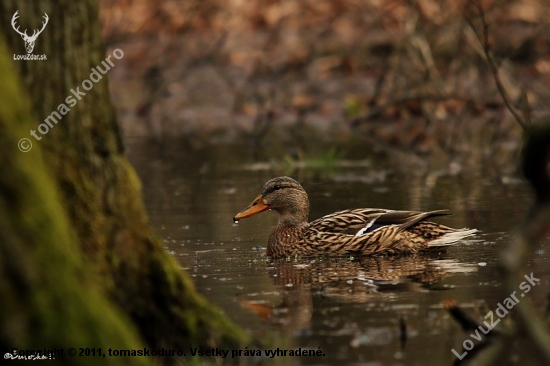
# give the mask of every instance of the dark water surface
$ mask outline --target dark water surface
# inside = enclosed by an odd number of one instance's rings
[[[277,169],[259,165],[252,165],[245,148],[170,148],[175,153],[167,153],[164,146],[148,144],[140,140],[130,140],[127,145],[129,157],[143,181],[144,198],[151,221],[165,239],[167,249],[192,277],[198,290],[243,328],[283,349],[321,349],[324,356],[275,358],[275,364],[376,365],[451,365],[456,359],[451,349],[461,353],[463,341],[469,338],[443,307],[442,300],[453,299],[469,314],[481,319],[503,301],[501,277],[496,266],[497,256],[510,231],[521,222],[531,203],[531,193],[527,185],[517,178],[466,174],[421,174],[364,160],[351,167],[298,168],[287,165]],[[311,200],[311,219],[345,208],[368,207],[414,210],[451,209],[453,216],[438,218],[438,222],[454,227],[478,228],[481,232],[473,241],[452,247],[446,253],[392,258],[320,258],[304,261],[286,260],[271,262],[265,256],[266,241],[277,220],[277,213],[267,212],[234,224],[231,218],[252,201],[269,178],[285,174],[301,181]],[[548,245],[540,242],[529,262],[526,274],[532,273],[541,281],[521,301],[530,301],[543,312],[549,290]],[[516,343],[522,365],[541,365],[528,344]]]

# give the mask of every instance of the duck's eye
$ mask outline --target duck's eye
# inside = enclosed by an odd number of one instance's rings
[[[281,185],[275,185],[271,187],[266,191],[266,195],[267,194],[273,193],[273,192],[283,188]]]

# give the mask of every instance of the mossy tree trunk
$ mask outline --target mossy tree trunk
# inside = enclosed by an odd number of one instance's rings
[[[20,80],[9,56],[3,35],[0,34],[0,123],[0,342],[1,358],[7,352],[15,356],[22,350],[51,350],[55,348],[60,352],[54,355],[56,364],[67,365],[94,365],[99,363],[109,365],[127,364],[132,365],[153,364],[152,360],[141,357],[132,359],[68,356],[69,348],[102,348],[102,352],[108,353],[108,348],[119,349],[139,349],[143,347],[136,330],[128,318],[111,302],[106,299],[105,291],[95,283],[95,276],[90,276],[75,233],[63,207],[56,185],[43,161],[41,150],[38,146],[30,153],[23,153],[17,148],[18,140],[28,134],[28,128],[37,122],[32,116],[30,103],[23,93]],[[4,364],[13,364],[18,361],[8,359]],[[33,361],[19,361],[20,365]]]
[[[59,190],[62,204],[76,233],[85,261],[85,272],[99,279],[101,287],[123,312],[128,314],[139,329],[141,336],[151,347],[180,348],[194,346],[211,346],[236,347],[247,339],[246,335],[196,293],[190,281],[164,249],[162,243],[149,226],[141,198],[139,179],[123,154],[123,147],[114,109],[110,102],[107,78],[107,67],[116,68],[117,57],[123,57],[124,49],[113,55],[105,62],[106,57],[100,36],[98,5],[95,0],[69,1],[42,0],[34,2],[19,0],[5,0],[0,3],[1,31],[5,37],[12,54],[26,54],[23,41],[11,25],[12,16],[19,10],[18,25],[30,35],[33,29],[40,29],[46,12],[49,19],[48,24],[37,38],[33,53],[37,55],[46,54],[47,61],[30,61],[10,60],[12,66],[19,69],[37,119],[27,125],[23,135],[42,150],[47,168],[52,175]],[[25,154],[32,157],[38,149],[25,153],[15,150],[13,154]],[[4,149],[16,149],[16,145],[4,147]],[[90,75],[98,65],[101,69]]]

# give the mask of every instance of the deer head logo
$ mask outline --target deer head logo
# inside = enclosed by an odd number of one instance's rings
[[[32,53],[36,40],[39,34],[43,31],[47,24],[49,19],[46,12],[44,16],[45,20],[43,23],[42,28],[38,31],[34,29],[32,36],[27,36],[27,29],[23,32],[19,31],[19,25],[16,29],[16,20],[19,16],[17,10],[16,13],[13,15],[11,23],[13,28],[16,32],[20,34],[24,41],[27,53]]]

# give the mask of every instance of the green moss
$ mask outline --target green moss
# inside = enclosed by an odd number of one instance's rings
[[[143,347],[131,322],[105,298],[103,290],[95,285],[96,274],[84,261],[80,253],[79,242],[65,214],[54,182],[43,162],[40,142],[35,140],[31,152],[23,153],[17,149],[18,140],[24,137],[34,140],[29,134],[29,129],[36,121],[30,114],[31,108],[21,89],[4,43],[0,38],[0,68],[3,82],[0,86],[0,97],[4,101],[0,106],[0,144],[2,151],[0,158],[0,270],[2,274],[0,279],[0,344],[3,350],[15,348],[22,349],[64,348],[66,353],[68,348],[137,349]],[[92,357],[58,357],[56,364],[85,365],[96,365],[98,360]],[[153,361],[146,357],[122,359],[106,357],[100,364],[149,364]]]
[[[107,77],[103,77],[86,94],[41,141],[34,143],[43,147],[44,165],[34,166],[43,162],[38,146],[25,155],[15,150],[18,136],[28,136],[29,126],[37,124],[28,115],[23,119],[10,115],[3,119],[11,134],[4,136],[6,149],[18,153],[9,155],[8,159],[24,159],[29,168],[30,184],[40,184],[26,189],[34,190],[41,188],[34,200],[43,205],[46,194],[54,207],[43,207],[46,213],[55,212],[57,216],[48,218],[25,240],[43,243],[71,243],[69,255],[74,261],[65,260],[70,271],[68,276],[56,275],[57,280],[66,282],[77,291],[70,296],[93,296],[92,310],[105,315],[103,319],[109,319],[108,310],[102,310],[103,293],[126,316],[131,320],[142,340],[151,348],[169,347],[179,349],[193,345],[199,346],[236,347],[249,340],[248,336],[225,318],[219,311],[196,293],[189,279],[165,250],[163,242],[157,237],[149,225],[142,201],[140,184],[135,172],[122,153],[121,139],[113,107],[110,102]],[[67,95],[68,91],[89,76],[90,68],[103,60],[97,2],[92,0],[59,3],[53,0],[44,0],[34,5],[31,11],[24,11],[27,2],[18,1],[0,5],[3,14],[13,14],[16,6],[21,13],[38,14],[44,12],[64,26],[47,28],[45,36],[41,38],[41,47],[49,52],[47,62],[28,62],[20,69],[32,106],[19,106],[23,114],[32,109],[39,115],[49,115]],[[46,294],[34,297],[40,306],[55,312],[52,299]],[[9,27],[2,27],[10,43],[20,42],[20,37]],[[49,253],[40,253],[50,264],[57,266],[62,260]],[[21,208],[21,214],[38,215],[28,205]],[[74,330],[83,339],[93,336],[80,328]],[[43,262],[39,272],[50,270]],[[137,336],[131,335],[125,342],[134,342]],[[74,314],[62,305],[56,305],[69,314]],[[12,185],[19,195],[21,186]],[[12,90],[5,90],[4,97],[11,95]],[[8,222],[5,227],[11,228],[15,223]],[[92,281],[96,288],[87,288]],[[63,222],[58,215],[66,215]],[[15,89],[18,82],[11,81]],[[64,39],[61,47],[58,39]]]

